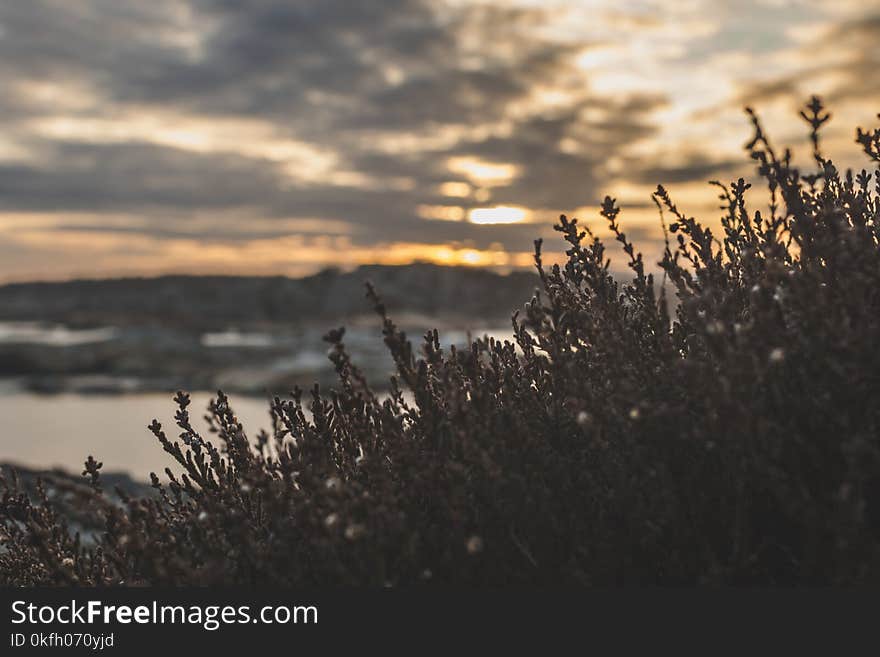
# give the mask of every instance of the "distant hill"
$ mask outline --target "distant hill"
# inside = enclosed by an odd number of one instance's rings
[[[364,297],[364,283],[368,280],[374,283],[393,312],[489,319],[505,318],[529,298],[538,281],[532,272],[515,272],[505,275],[486,270],[425,264],[403,266],[363,266],[352,272],[329,270],[304,278],[224,276],[173,276],[56,282],[15,283],[0,286],[0,320],[23,320],[57,322],[73,325],[113,324],[117,325],[158,324],[181,326],[213,326],[226,324],[299,323],[314,320],[333,320],[369,312],[370,308]]]

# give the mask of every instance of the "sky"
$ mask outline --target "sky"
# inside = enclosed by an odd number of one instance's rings
[[[661,226],[649,195],[658,182],[666,185],[682,209],[710,222],[720,213],[709,179],[731,180],[753,171],[741,148],[751,134],[743,106],[756,108],[777,144],[790,145],[805,164],[810,150],[796,111],[813,93],[820,94],[835,115],[826,132],[826,151],[846,166],[868,166],[853,142],[856,125],[875,127],[880,109],[880,11],[869,2],[810,0],[484,0],[6,0],[0,11],[0,281],[191,273],[304,275],[322,268],[419,261],[504,268],[530,266],[533,239],[553,237],[552,225],[559,213],[573,214],[603,233],[596,206],[607,193],[622,203],[621,225],[649,259],[657,254]]]

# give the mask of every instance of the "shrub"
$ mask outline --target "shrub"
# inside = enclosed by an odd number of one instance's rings
[[[155,420],[149,428],[180,468],[163,483],[153,474],[154,497],[111,502],[101,491],[100,465],[90,457],[84,470],[90,485],[76,491],[84,509],[101,516],[104,529],[92,546],[72,535],[43,488],[34,500],[8,483],[0,509],[5,550],[0,556],[0,582],[9,585],[132,585],[235,584],[395,586],[431,582],[449,585],[817,585],[877,582],[880,571],[880,171],[842,174],[822,155],[819,132],[829,115],[815,98],[802,113],[810,128],[817,172],[800,173],[788,152],[777,155],[752,112],[755,136],[746,146],[768,188],[769,209],[748,211],[745,180],[718,186],[724,212],[719,235],[679,210],[662,186],[653,194],[669,232],[658,285],[618,223],[618,206],[608,197],[600,209],[634,270],[631,282],[620,284],[610,274],[604,244],[576,220],[561,217],[557,227],[568,244],[565,266],[544,267],[538,241],[535,258],[542,288],[513,320],[515,343],[478,338],[465,350],[442,351],[436,331],[425,335],[420,354],[396,327],[373,288],[367,289],[397,368],[387,396],[373,391],[346,352],[342,328],[327,334],[339,386],[330,393],[297,391],[272,403],[273,431],[249,440],[223,392],[209,405],[210,437],[192,427],[187,394],[177,394],[179,438],[170,438]],[[880,159],[880,130],[856,135],[875,168]]]

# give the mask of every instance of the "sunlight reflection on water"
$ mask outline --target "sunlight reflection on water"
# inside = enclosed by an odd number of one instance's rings
[[[34,322],[14,321],[2,321],[0,325],[0,343],[35,344],[42,344],[50,346],[72,346],[106,341],[115,338],[119,330],[112,327],[108,327],[85,329],[74,329],[61,325],[46,325]]]

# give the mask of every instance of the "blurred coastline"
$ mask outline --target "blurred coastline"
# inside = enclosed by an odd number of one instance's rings
[[[13,284],[0,287],[0,392],[23,390],[40,393],[121,394],[218,389],[250,396],[286,392],[295,386],[330,385],[336,380],[323,337],[330,329],[346,326],[345,343],[358,365],[380,387],[391,365],[381,340],[381,326],[364,297],[364,281],[372,280],[397,323],[416,340],[426,331],[437,327],[445,344],[466,344],[468,332],[510,336],[510,312],[529,299],[537,280],[533,273],[519,272],[503,275],[484,270],[420,264],[396,267],[371,266],[345,273],[332,269],[307,278],[170,276],[152,279],[127,279]]]
[[[397,267],[365,267],[350,273],[328,271],[305,279],[245,277],[175,277],[13,284],[0,287],[0,412],[5,420],[0,442],[0,463],[33,469],[62,468],[68,471],[91,454],[105,462],[107,471],[123,473],[141,482],[172,463],[145,428],[153,418],[173,427],[172,393],[179,388],[194,392],[194,418],[200,418],[212,393],[219,388],[232,395],[235,410],[247,427],[270,428],[267,398],[299,388],[331,387],[337,379],[323,337],[330,329],[346,326],[345,345],[377,391],[384,389],[393,366],[382,341],[381,324],[364,297],[364,280],[375,282],[395,320],[417,343],[426,331],[437,327],[443,346],[468,344],[468,334],[511,338],[510,313],[530,298],[537,279],[525,271],[504,275],[485,270],[421,265]]]

